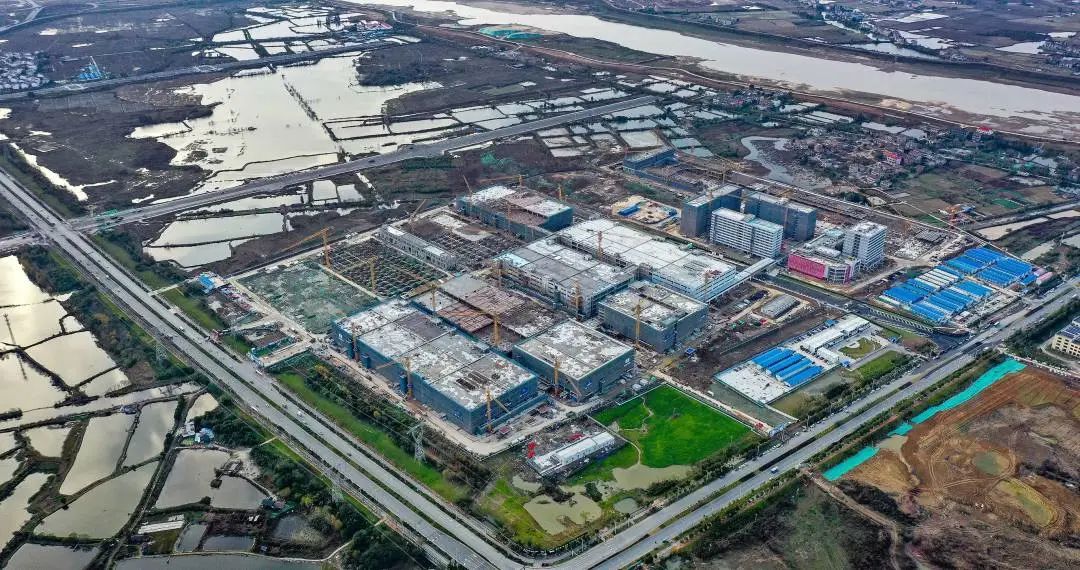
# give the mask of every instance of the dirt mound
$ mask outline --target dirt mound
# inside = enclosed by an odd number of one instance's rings
[[[1077,567],[1080,557],[1075,537],[1080,536],[1080,496],[1074,491],[1080,469],[1080,392],[1055,375],[1029,368],[999,380],[970,401],[916,426],[905,436],[895,436],[882,444],[878,455],[852,471],[849,477],[857,483],[873,486],[895,497],[899,503],[916,505],[924,519],[914,527],[912,547],[929,561],[973,568],[1004,565],[1016,567]]]

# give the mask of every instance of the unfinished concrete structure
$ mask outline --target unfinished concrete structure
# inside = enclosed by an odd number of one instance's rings
[[[416,305],[396,298],[338,321],[332,327],[332,338],[337,348],[366,367],[375,370],[396,384],[399,390],[440,414],[468,433],[481,433],[540,403],[545,397],[538,392],[537,376],[508,359],[489,351],[487,346],[460,333],[436,317],[423,313]]]
[[[522,243],[508,234],[473,222],[447,211],[440,211],[431,215],[384,226],[379,230],[378,239],[385,244],[438,268],[449,271],[477,268],[488,260]]]
[[[571,320],[567,320],[513,347],[513,357],[542,378],[559,392],[576,401],[584,401],[611,388],[624,376],[633,371],[635,362],[633,349],[598,331]]]
[[[559,232],[555,237],[561,243],[622,267],[633,268],[638,278],[647,279],[702,302],[708,302],[722,294],[736,284],[737,272],[734,266],[713,256],[700,251],[696,251],[629,226],[605,219],[595,219],[576,224]]]
[[[515,188],[499,185],[486,188],[456,199],[455,206],[458,211],[468,216],[479,219],[484,223],[498,229],[503,229],[525,240],[536,239],[568,226],[573,222],[573,208],[566,204],[521,187]]]
[[[471,275],[462,275],[448,281],[429,294],[418,295],[415,302],[471,335],[503,350],[509,351],[514,343],[544,331],[566,317],[516,291],[504,288],[486,279]]]
[[[654,284],[638,281],[625,290],[612,295],[600,302],[599,315],[606,328],[626,338],[640,342],[658,352],[665,352],[679,346],[707,324],[708,305]]]
[[[590,317],[595,314],[597,302],[605,296],[625,287],[636,278],[633,268],[625,269],[600,261],[593,257],[560,244],[552,238],[546,238],[501,255],[494,262],[496,270],[507,284],[522,288],[559,307],[579,316]]]
[[[380,297],[385,298],[411,293],[447,276],[446,272],[426,264],[413,257],[383,243],[376,239],[365,239],[357,242],[343,241],[330,247],[329,254],[330,264],[329,269],[361,287]]]

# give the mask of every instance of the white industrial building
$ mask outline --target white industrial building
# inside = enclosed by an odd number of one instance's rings
[[[867,221],[863,221],[844,230],[843,249],[843,254],[857,260],[861,271],[875,268],[883,262],[885,257],[885,245],[887,234],[887,228],[883,225]]]
[[[716,243],[763,258],[777,258],[780,254],[784,230],[782,225],[757,218],[753,215],[722,208],[713,211],[710,227],[710,240]]]
[[[576,224],[557,233],[556,238],[562,243],[623,267],[636,266],[639,277],[649,280],[702,302],[708,302],[725,292],[737,283],[738,273],[734,266],[716,257],[700,251],[696,251],[629,226],[604,219],[595,219]]]
[[[533,468],[542,476],[547,476],[555,474],[563,474],[583,464],[585,460],[613,450],[618,445],[618,440],[608,432],[600,432],[581,439],[545,454],[533,457],[530,462]]]

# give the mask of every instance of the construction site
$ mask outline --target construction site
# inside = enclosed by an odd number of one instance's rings
[[[1080,402],[1080,394],[1072,381],[1009,360],[985,372],[971,387],[899,425],[889,436],[823,474],[854,496],[864,496],[867,489],[880,493],[896,506],[891,515],[901,523],[911,524],[912,542],[935,563],[940,555],[974,568],[1003,562],[1015,567],[1069,567],[1060,541],[1068,541],[1080,534],[1080,503],[1071,482],[1077,478],[1080,461],[1073,434],[1080,428],[1075,412]]]

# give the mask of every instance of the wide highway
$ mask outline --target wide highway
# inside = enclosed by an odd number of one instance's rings
[[[1080,277],[1069,280],[1063,287],[1068,292],[1041,306],[1037,312],[1025,317],[1023,309],[1001,320],[1000,327],[982,331],[963,344],[922,365],[916,369],[882,388],[885,396],[863,412],[859,402],[810,428],[736,470],[672,504],[567,563],[559,564],[556,568],[590,568],[613,569],[625,567],[654,551],[671,543],[700,523],[766,483],[800,466],[814,455],[847,436],[912,395],[926,390],[974,361],[978,351],[973,348],[993,347],[1013,333],[1034,323],[1062,307],[1074,297]],[[667,526],[660,527],[678,515],[668,510],[683,512],[756,470],[756,475],[730,489]],[[765,470],[777,456],[803,444],[806,445]],[[838,427],[818,439],[812,440],[834,425]],[[770,473],[773,466],[778,472]],[[912,383],[901,389],[907,381]]]
[[[231,391],[237,400],[323,463],[314,465],[336,479],[343,478],[418,535],[465,567],[506,569],[546,565],[540,560],[521,561],[512,559],[434,501],[413,489],[401,476],[368,457],[360,447],[328,426],[329,422],[315,414],[303,414],[294,406],[280,409],[271,404],[284,401],[273,382],[249,365],[233,363],[232,355],[205,340],[201,334],[150,296],[144,285],[129,276],[111,260],[96,250],[86,237],[69,226],[4,173],[0,172],[0,194],[26,215],[40,235],[47,236],[123,306],[219,383]],[[1073,298],[1068,293],[1040,307],[1040,311],[1024,317],[1022,310],[1002,320],[999,328],[984,331],[884,388],[883,398],[866,411],[845,410],[813,426],[780,447],[744,464],[741,468],[710,483],[578,555],[548,567],[564,569],[620,568],[663,546],[764,483],[797,466],[910,395],[929,387],[974,360],[966,351],[980,342],[991,347],[1016,330],[1032,323]],[[763,469],[780,454],[794,447],[799,449],[776,464],[776,475]],[[752,472],[756,475],[718,496],[713,496]],[[835,425],[835,429],[815,441],[809,441]],[[1071,290],[1076,289],[1076,278],[1066,285]]]
[[[257,181],[221,191],[192,194],[157,204],[124,210],[110,216],[84,217],[71,220],[69,225],[78,230],[90,230],[115,226],[144,220],[193,208],[235,199],[251,195],[276,192],[292,186],[324,178],[376,168],[412,159],[437,157],[449,152],[505,138],[529,133],[653,103],[659,99],[655,96],[644,96],[577,111],[570,112],[488,131],[470,134],[427,143],[406,145],[396,151],[302,171],[261,179]]]
[[[129,276],[111,260],[96,250],[84,235],[72,229],[5,173],[0,172],[0,194],[24,214],[41,234],[46,236],[117,301],[190,361],[235,395],[236,399],[322,462],[316,466],[335,479],[337,473],[416,533],[466,568],[511,568],[520,567],[458,521],[415,491],[320,421],[297,413],[280,410],[270,403],[283,400],[269,379],[247,366],[232,365],[227,369],[221,363],[232,363],[231,356],[205,338],[202,333],[185,325],[180,318],[151,297],[143,285]],[[376,484],[368,475],[379,480],[383,485]],[[419,515],[412,507],[424,512],[425,516]]]

